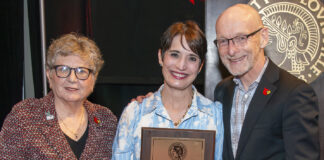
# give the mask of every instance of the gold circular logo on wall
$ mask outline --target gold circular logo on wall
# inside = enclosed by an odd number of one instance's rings
[[[251,0],[248,4],[257,9],[261,16],[264,24],[269,30],[269,41],[268,45],[265,49],[267,56],[279,66],[292,74],[308,83],[309,83],[316,79],[324,70],[324,45],[323,47],[324,39],[324,8],[322,3],[318,0],[272,0]]]

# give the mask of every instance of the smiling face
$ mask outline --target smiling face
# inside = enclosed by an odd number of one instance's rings
[[[79,80],[75,75],[75,74],[74,70],[71,70],[71,74],[68,77],[64,78],[60,78],[56,76],[55,69],[50,69],[48,70],[47,71],[47,77],[49,81],[50,87],[54,93],[55,101],[59,101],[64,103],[73,102],[79,103],[84,101],[89,95],[93,90],[95,82],[95,77],[91,72],[87,80]],[[78,56],[74,55],[64,56],[57,55],[54,65],[65,65],[73,68],[80,67],[91,68],[89,65]]]
[[[225,66],[232,75],[237,76],[243,76],[251,74],[259,73],[262,69],[263,65],[265,61],[264,50],[262,49],[266,46],[267,40],[267,29],[263,28],[261,31],[252,36],[248,37],[246,43],[240,45],[236,44],[233,44],[233,41],[230,41],[228,47],[218,47],[220,58]],[[238,36],[247,35],[263,27],[262,22],[258,14],[254,9],[244,5],[237,5],[228,9],[221,15],[217,21],[216,26],[217,39],[230,39]]]
[[[198,55],[192,51],[190,49],[184,37],[182,37],[182,45],[181,42],[181,35],[175,36],[169,49],[165,52],[163,58],[160,50],[159,53],[159,62],[162,67],[162,72],[164,79],[164,83],[165,87],[171,88],[179,90],[191,89],[191,86],[193,82],[202,68],[202,64],[200,64],[200,59]]]

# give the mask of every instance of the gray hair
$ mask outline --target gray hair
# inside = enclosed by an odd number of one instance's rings
[[[104,61],[102,57],[102,55],[98,47],[94,41],[84,36],[80,35],[76,33],[69,33],[71,34],[67,34],[63,35],[57,39],[52,41],[52,42],[49,47],[47,52],[46,65],[46,69],[51,69],[51,67],[53,67],[56,60],[57,56],[64,56],[74,55],[78,56],[83,60],[89,63],[90,66],[93,71],[93,75],[94,74],[96,78],[98,74],[102,67],[104,63]]]

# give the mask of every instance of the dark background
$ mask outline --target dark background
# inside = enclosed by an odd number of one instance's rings
[[[0,123],[2,127],[2,122],[6,115],[6,114],[10,112],[12,105],[22,100],[22,88],[23,78],[22,80],[23,72],[23,63],[24,58],[23,37],[23,4],[19,2],[19,0],[7,0],[0,5],[0,15],[1,25],[0,40],[1,55],[0,62],[1,77],[0,84],[0,93],[1,99],[0,104],[1,108],[0,117]]]

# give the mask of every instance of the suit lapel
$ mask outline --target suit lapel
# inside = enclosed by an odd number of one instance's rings
[[[41,132],[47,141],[50,147],[54,150],[55,150],[58,156],[58,157],[70,159],[75,159],[75,155],[74,154],[70,148],[68,143],[59,127],[55,126],[55,124],[51,125],[47,125],[41,128],[42,132]]]
[[[102,127],[101,123],[103,123],[102,121],[97,114],[96,110],[92,107],[88,101],[86,101],[84,105],[87,111],[88,115],[88,121],[89,129],[88,136],[85,147],[80,158],[81,159],[94,159],[95,153],[97,152],[96,148],[100,142],[100,138],[98,137],[104,137],[104,135],[102,135]]]
[[[72,150],[69,146],[70,146],[65,138],[65,137],[58,124],[57,116],[55,111],[54,102],[54,98],[52,94],[52,92],[45,100],[42,108],[43,108],[42,118],[44,121],[43,125],[39,128],[40,132],[45,138],[45,139],[50,147],[57,153],[58,157],[61,157],[61,159],[76,159],[76,158]]]
[[[267,68],[264,73],[263,77],[261,79],[252,99],[246,114],[243,124],[241,132],[238,146],[237,155],[236,157],[239,158],[243,150],[256,123],[267,104],[271,98],[271,97],[275,92],[277,88],[273,83],[279,79],[279,71],[277,67],[273,64],[269,58],[269,63]],[[271,92],[268,94],[265,92],[264,94],[264,90],[268,90]]]
[[[223,116],[225,135],[224,143],[226,143],[228,154],[229,154],[231,158],[229,159],[234,159],[233,155],[231,137],[231,125],[230,121],[231,117],[231,112],[233,99],[234,93],[235,84],[234,83],[231,78],[231,80],[230,84],[226,90],[226,92],[224,95],[223,100],[224,98],[223,105]]]

